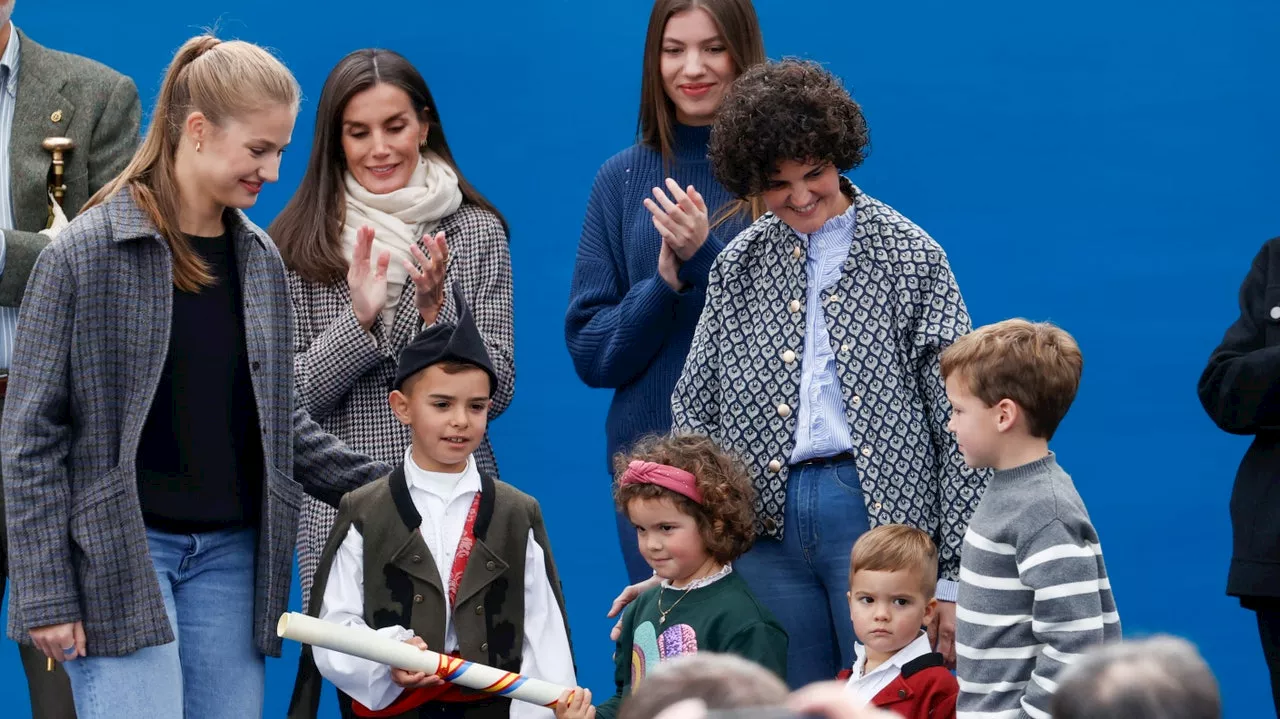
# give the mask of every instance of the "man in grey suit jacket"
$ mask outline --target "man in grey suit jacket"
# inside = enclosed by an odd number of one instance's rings
[[[48,186],[51,156],[41,145],[46,137],[68,137],[76,144],[67,157],[63,181],[67,190],[61,203],[70,217],[97,191],[128,164],[138,143],[141,108],[134,81],[105,66],[82,57],[42,47],[15,28],[10,20],[15,0],[0,0],[0,414],[2,418],[9,362],[18,311],[32,267],[53,233],[40,233],[46,227],[49,209]],[[45,655],[31,646],[19,645],[30,692],[33,716],[37,719],[63,719],[76,717],[69,682],[60,664],[47,672]],[[3,524],[3,504],[0,496],[0,597],[4,594],[8,570],[8,540]]]

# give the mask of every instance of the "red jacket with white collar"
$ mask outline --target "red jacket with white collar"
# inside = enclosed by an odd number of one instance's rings
[[[953,719],[956,715],[956,704],[958,692],[958,681],[946,668],[942,655],[936,652],[923,655],[905,664],[897,677],[874,697],[871,703],[875,706],[912,719]],[[843,670],[839,675],[840,680],[849,680],[852,670]]]

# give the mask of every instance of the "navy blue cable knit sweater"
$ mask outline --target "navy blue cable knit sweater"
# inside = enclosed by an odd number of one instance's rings
[[[713,229],[701,249],[680,268],[680,278],[688,287],[682,292],[673,291],[656,272],[661,240],[642,202],[670,176],[684,188],[692,184],[704,198],[712,219],[734,198],[715,178],[706,156],[711,127],[675,126],[674,162],[666,170],[660,153],[639,143],[610,158],[599,170],[593,186],[579,244],[565,326],[566,342],[579,376],[588,386],[614,388],[615,392],[606,423],[606,465],[611,472],[611,457],[647,433],[666,433],[671,427],[670,396],[680,376],[704,302],[708,273],[716,256],[748,223],[746,217],[737,215]]]

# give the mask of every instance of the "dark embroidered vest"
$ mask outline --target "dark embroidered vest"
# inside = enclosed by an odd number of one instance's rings
[[[339,515],[317,570],[308,614],[318,616],[332,560],[351,526],[356,527],[363,539],[365,623],[374,628],[398,625],[410,628],[436,651],[445,650],[445,608],[449,592],[441,580],[436,563],[418,529],[423,521],[411,499],[402,465],[387,477],[352,492],[343,499]],[[458,653],[465,659],[514,672],[520,672],[523,644],[525,554],[530,530],[547,554],[547,572],[563,612],[563,597],[536,501],[506,484],[482,475],[479,507],[473,527],[475,540],[458,587],[451,615],[458,638]],[[400,715],[405,718],[465,715],[477,719],[508,716],[510,699],[495,699],[442,706],[437,701]],[[304,650],[289,716],[314,718],[319,701],[320,679],[308,646]]]

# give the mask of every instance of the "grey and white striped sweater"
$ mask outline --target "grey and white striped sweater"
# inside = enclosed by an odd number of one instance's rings
[[[1059,672],[1092,645],[1120,639],[1120,623],[1097,535],[1074,484],[1051,453],[1044,459],[1009,470],[996,472],[968,526],[963,543],[957,611],[957,673],[959,681],[958,719],[1049,719],[1048,706]]]

